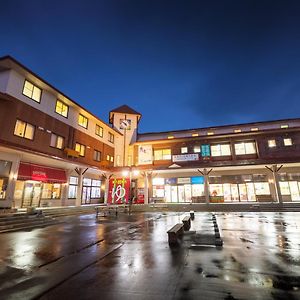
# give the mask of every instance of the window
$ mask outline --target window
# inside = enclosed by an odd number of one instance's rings
[[[283,124],[285,125],[281,125],[281,129],[285,129],[290,127],[289,126],[288,124]]]
[[[181,154],[189,153],[188,152],[188,148],[186,147],[181,147]]]
[[[28,97],[37,102],[40,102],[41,96],[41,89],[29,82],[30,81],[25,80],[24,86],[23,89],[23,94]]]
[[[276,140],[274,139],[270,140],[268,140],[268,146],[269,148],[273,148],[276,147]]]
[[[96,124],[95,133],[97,135],[100,137],[103,137],[103,128],[100,126]]]
[[[28,139],[33,140],[35,130],[35,126],[32,125],[28,123],[18,120],[16,122],[14,133],[14,135],[16,135],[20,137]]]
[[[69,182],[69,186],[68,197],[70,199],[75,199],[77,196],[78,181],[78,177],[70,176]]]
[[[114,157],[111,155],[107,155],[106,158],[107,161],[113,162],[114,161]]]
[[[47,183],[43,183],[42,191],[42,195],[41,198],[44,199],[59,199],[61,194],[61,184],[53,183],[55,184]]]
[[[207,132],[207,135],[214,135],[214,132],[210,131],[212,132]]]
[[[68,117],[68,113],[69,107],[61,101],[59,100],[57,100],[55,110],[55,112],[67,118]]]
[[[174,139],[174,136],[170,135],[169,137],[168,135],[168,139]]]
[[[231,155],[230,144],[218,144],[216,145],[211,145],[211,155],[214,156],[227,156]]]
[[[258,131],[259,130],[256,126],[255,128],[251,128],[251,131]]]
[[[235,128],[234,133],[240,133],[241,131],[241,129],[236,129]]]
[[[196,137],[200,135],[198,133],[194,133],[193,132],[192,137]]]
[[[201,151],[200,145],[198,145],[194,146],[194,150],[193,148],[194,152],[195,153],[200,153]]]
[[[101,161],[101,152],[96,150],[94,150],[94,155],[93,159],[96,161]]]
[[[255,142],[253,141],[251,142],[242,142],[234,144],[235,150],[236,155],[255,154],[256,153],[256,149]]]
[[[77,143],[76,142],[75,148],[75,152],[76,150],[79,154],[79,155],[83,157],[84,155],[85,157],[85,146],[81,144]]]
[[[78,122],[78,126],[79,125],[82,127],[87,128],[88,126],[88,118],[87,118],[81,114],[79,114]]]
[[[112,143],[114,143],[114,135],[113,134],[109,132],[109,136],[108,141]]]
[[[64,146],[64,138],[62,137],[52,133],[51,136],[50,146],[53,147],[60,149],[62,149]]]
[[[162,149],[160,150],[154,150],[154,160],[171,160],[171,149]]]
[[[290,138],[285,138],[283,139],[284,143],[284,146],[291,146],[292,144],[292,139]]]

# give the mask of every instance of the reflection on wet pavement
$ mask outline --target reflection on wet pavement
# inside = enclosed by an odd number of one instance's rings
[[[196,213],[190,231],[186,233],[178,247],[169,247],[166,231],[183,219],[184,213],[141,214],[121,215],[116,218],[101,218],[96,222],[93,216],[68,219],[66,223],[27,232],[12,233],[0,236],[1,248],[0,252],[2,260],[6,266],[0,269],[1,290],[6,287],[5,281],[30,275],[37,269],[44,269],[54,262],[59,265],[66,257],[85,251],[92,256],[119,243],[122,245],[116,250],[90,266],[44,295],[41,299],[130,299],[300,299],[300,213],[216,213],[217,220],[224,243],[223,248],[216,248],[210,241],[213,226],[210,213]],[[191,245],[200,245],[205,240],[203,247],[191,247]]]

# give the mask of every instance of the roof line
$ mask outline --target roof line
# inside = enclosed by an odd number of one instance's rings
[[[279,122],[294,121],[300,121],[300,118],[289,118],[287,119],[282,119],[265,121],[261,121],[246,123],[232,124],[215,126],[213,127],[208,127],[196,128],[188,129],[172,130],[168,131],[154,132],[138,133],[138,135],[147,135],[156,134],[169,133],[169,134],[173,133],[191,131],[209,130],[220,129],[218,128],[234,127],[250,125],[255,125],[273,123]]]
[[[0,62],[8,59],[9,60],[10,60],[14,63],[25,70],[30,73],[41,81],[43,82],[58,93],[72,102],[81,108],[100,121],[106,125],[111,129],[120,134],[121,133],[117,131],[109,125],[110,124],[106,122],[101,119],[92,113],[77,102],[65,94],[48,82],[34,72],[30,69],[21,63],[13,57],[9,55],[5,55],[5,56],[0,57]]]

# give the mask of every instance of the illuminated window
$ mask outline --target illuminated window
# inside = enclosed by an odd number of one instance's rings
[[[251,128],[251,131],[258,131],[259,130],[256,126],[255,128]]]
[[[235,150],[236,155],[255,154],[256,152],[256,146],[254,141],[250,142],[242,142],[234,144]]]
[[[193,132],[192,137],[196,137],[200,135],[198,133],[194,133]]]
[[[23,94],[28,97],[37,102],[40,102],[41,96],[41,89],[29,82],[30,81],[25,80],[24,86],[23,89]]]
[[[61,101],[59,100],[57,100],[56,103],[55,112],[67,118],[68,117],[68,113],[69,107]]]
[[[78,143],[76,143],[75,147],[75,151],[76,151],[78,152],[80,156],[84,157],[85,155],[85,148],[87,148],[83,145]]]
[[[50,146],[53,147],[60,149],[62,149],[64,146],[64,138],[62,137],[52,133],[51,136]]]
[[[108,141],[112,143],[114,143],[114,135],[113,134],[109,132],[109,134]]]
[[[154,150],[154,160],[171,160],[171,149],[161,149],[159,150]]]
[[[87,128],[88,126],[88,118],[87,118],[81,114],[79,114],[78,122],[78,126],[79,125],[82,127]]]
[[[33,140],[35,130],[35,126],[32,125],[28,123],[18,120],[16,122],[14,133],[14,135],[31,140]]]
[[[188,153],[188,148],[186,147],[181,147],[181,153],[183,154]]]
[[[227,156],[231,155],[230,144],[218,144],[216,145],[211,145],[211,155],[214,156]]]
[[[284,145],[287,146],[291,146],[292,144],[292,139],[290,138],[284,138],[283,141],[284,141]]]
[[[214,135],[214,132],[207,132],[207,135]]]
[[[269,148],[273,148],[276,147],[276,140],[274,139],[270,139],[272,140],[268,140],[268,146]]]
[[[168,136],[168,139],[174,139],[174,136],[170,135],[172,136]]]
[[[236,129],[235,128],[234,133],[240,133],[241,131],[241,129]]]
[[[289,125],[285,124],[283,125],[281,125],[281,129],[284,129],[289,128]]]
[[[94,150],[94,154],[93,159],[96,161],[101,161],[101,152],[96,150]]]
[[[111,163],[112,162],[114,161],[114,157],[112,155],[110,158]]]
[[[96,124],[95,130],[95,134],[99,136],[99,137],[103,137],[103,128],[100,126]]]
[[[152,180],[152,184],[155,185],[164,185],[165,181],[164,178],[153,178]]]
[[[194,146],[194,150],[193,148],[194,152],[195,153],[200,153],[201,152],[201,148],[200,145],[198,145]]]
[[[78,181],[78,177],[70,176],[69,183],[68,198],[71,199],[75,199],[77,195]]]

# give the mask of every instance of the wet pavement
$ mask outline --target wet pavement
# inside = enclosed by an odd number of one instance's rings
[[[221,236],[224,242],[223,247],[215,247],[214,230],[211,213],[196,213],[191,225],[190,231],[186,232],[177,247],[169,247],[167,230],[182,220],[187,213],[169,213],[138,213],[130,215],[121,214],[118,216],[102,217],[96,222],[94,215],[65,218],[63,223],[45,228],[0,235],[1,248],[0,253],[0,299],[160,299],[300,299],[300,213],[215,213]]]

